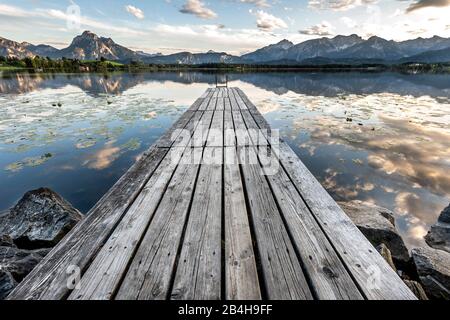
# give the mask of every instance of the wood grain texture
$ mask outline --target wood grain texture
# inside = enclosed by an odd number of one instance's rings
[[[237,146],[248,146],[253,145],[253,143],[249,133],[247,129],[243,118],[240,110],[234,110],[233,108],[232,113],[235,131]]]
[[[185,150],[189,145],[191,141],[185,139],[181,142],[177,143],[177,147],[172,147],[164,159],[149,180],[130,208],[124,216],[112,234],[81,279],[79,289],[73,290],[68,300],[108,300],[112,298],[125,272],[130,260],[135,252],[146,229],[156,209]],[[191,121],[185,129],[192,133],[198,123],[197,121]],[[196,117],[202,115],[197,112]]]
[[[189,148],[174,174],[170,183],[147,231],[131,263],[128,271],[119,289],[115,299],[122,300],[155,300],[168,299],[170,292],[170,284],[175,262],[190,204],[196,180],[199,164],[191,164],[192,156],[201,160],[202,148]]]
[[[304,198],[306,203],[333,244],[341,258],[367,298],[375,300],[381,299],[386,300],[416,300],[416,298],[406,285],[384,259],[370,243],[314,177],[287,144],[281,142],[279,157],[288,174]]]
[[[316,220],[333,245],[337,253],[362,291],[366,298],[371,299],[415,300],[416,298],[399,277],[386,262],[326,191],[286,143],[280,142],[278,156],[289,177],[313,214]],[[267,121],[259,119],[258,123],[262,127],[268,127]],[[244,100],[249,101],[241,90],[235,90],[242,96]],[[251,114],[257,114],[254,107],[250,107]]]
[[[357,287],[323,232],[304,203],[300,195],[293,184],[282,168],[267,176],[274,195],[279,205],[287,227],[291,235],[295,247],[300,256],[316,297],[322,300],[362,300],[363,298]]]
[[[231,110],[225,110],[224,113],[224,146],[235,146],[236,144],[236,137],[234,129],[233,116]]]
[[[178,300],[219,300],[221,296],[221,228],[222,206],[222,147],[212,148],[206,147],[193,199],[180,257],[178,263],[171,299]]]
[[[224,185],[224,193],[225,243],[225,298],[228,300],[261,300],[261,295],[255,257],[253,247],[250,228],[238,160],[235,147],[228,147],[223,150],[225,150]]]
[[[247,158],[249,154],[251,159],[256,159],[256,155],[253,150],[253,147],[238,147],[238,154],[245,182],[245,188],[252,217],[259,254],[267,296],[269,299],[284,300],[311,300],[313,297],[306,280],[292,244],[290,240],[269,187],[265,178],[261,173],[261,167],[257,164],[249,164]]]
[[[120,220],[123,214],[140,192],[140,191],[166,154],[168,150],[161,148],[151,148],[148,154],[135,164],[112,188],[87,215],[33,270],[7,298],[11,300],[60,300],[71,291],[68,286],[69,275],[68,270],[75,268],[83,270],[108,238],[112,230]]]
[[[69,300],[107,300],[111,299],[125,272],[129,262],[133,255],[153,215],[178,163],[175,159],[181,157],[184,151],[184,148],[172,148],[150,179],[120,223],[94,260],[85,274],[81,278],[79,290],[75,289],[69,297]]]
[[[224,141],[224,113],[223,109],[219,110],[218,108],[214,113],[212,121],[210,130],[209,131],[206,143],[207,148],[208,147],[223,147]]]
[[[265,139],[263,134],[251,135],[253,142],[258,139],[260,146],[257,151],[260,165],[264,168],[268,166],[266,174],[274,196],[281,210],[286,226],[289,231],[295,247],[301,259],[315,295],[318,299],[335,300],[361,300],[363,297],[329,241],[317,223],[290,179],[278,162],[277,153],[269,146],[265,146],[261,139]],[[241,111],[247,128],[259,129],[259,127],[248,110],[243,109]]]

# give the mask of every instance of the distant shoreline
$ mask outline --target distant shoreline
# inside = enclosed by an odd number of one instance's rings
[[[7,59],[0,56],[0,71],[26,71],[36,73],[68,72],[73,73],[92,73],[122,71],[131,72],[139,71],[143,72],[174,71],[194,71],[227,73],[230,72],[238,73],[257,72],[349,72],[353,71],[366,72],[387,72],[385,71],[412,73],[450,73],[450,62],[444,63],[434,63],[430,64],[424,63],[384,64],[330,64],[314,65],[304,64],[300,65],[266,64],[158,64],[147,64],[136,62],[123,63],[116,61],[111,61],[103,59],[99,60],[90,60],[86,61],[73,59],[58,59],[54,60],[47,58],[42,58],[38,57],[21,59]]]

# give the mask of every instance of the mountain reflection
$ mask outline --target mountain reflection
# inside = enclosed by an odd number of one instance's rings
[[[316,95],[331,97],[344,93],[365,94],[387,92],[414,96],[427,95],[441,99],[450,99],[450,78],[446,75],[425,74],[413,75],[394,73],[357,73],[353,72],[343,73],[284,73],[274,72],[272,73],[232,73],[227,75],[230,81],[241,81],[276,94],[281,95],[290,91],[301,94]],[[109,94],[117,95],[140,84],[148,82],[157,82],[162,83],[167,81],[184,84],[202,83],[207,84],[214,84],[217,75],[213,73],[191,72],[148,72],[144,73],[72,74],[39,74],[19,73],[3,74],[0,78],[0,94],[20,94],[45,89],[57,89],[69,85],[76,86],[90,95]]]

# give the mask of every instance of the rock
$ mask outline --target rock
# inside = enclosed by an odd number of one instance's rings
[[[7,235],[1,235],[0,238],[0,247],[16,247],[11,237]]]
[[[443,299],[450,300],[450,254],[444,251],[425,247],[421,248],[416,248],[412,250],[412,255],[414,263],[415,263],[420,280],[428,297],[436,299]]]
[[[22,281],[24,277],[30,273],[35,266],[41,261],[50,250],[50,249],[29,250],[25,250],[14,247],[0,247],[0,270],[8,272],[12,275],[17,282]]]
[[[437,222],[433,225],[428,233],[425,237],[425,240],[428,245],[436,249],[442,250],[446,251],[450,253],[450,204],[442,211],[439,217]]]
[[[416,281],[407,280],[403,280],[404,282],[409,288],[416,296],[419,300],[429,300],[421,284]]]
[[[13,289],[17,286],[17,282],[14,279],[12,275],[8,272],[0,269],[0,300],[2,300],[6,298]]]
[[[450,224],[450,204],[445,208],[444,208],[440,215],[440,217],[438,219],[439,222]]]
[[[405,244],[395,227],[395,223],[394,214],[387,209],[371,204],[354,200],[356,201],[344,202],[339,202],[339,204],[345,212],[371,243],[376,247],[384,243],[390,251],[393,258],[402,262],[406,262],[410,259],[408,251]]]
[[[81,220],[82,214],[54,192],[46,188],[42,188],[34,191],[27,192],[19,202],[6,214],[0,217],[0,235],[7,235],[11,237],[16,245],[20,248],[26,249],[45,248],[54,247],[74,225]]]
[[[397,272],[397,269],[393,261],[392,256],[390,251],[384,243],[383,243],[376,247],[377,250],[380,254],[388,263],[392,268],[393,270]]]

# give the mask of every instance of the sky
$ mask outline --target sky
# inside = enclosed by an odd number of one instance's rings
[[[9,39],[21,42],[25,41],[35,44],[45,43],[60,48],[67,47],[73,38],[87,29],[101,36],[110,37],[116,42],[131,49],[154,53],[167,54],[180,51],[202,52],[210,50],[227,52],[233,54],[242,54],[285,39],[297,43],[310,39],[321,37],[332,37],[338,34],[346,35],[357,34],[365,38],[376,35],[386,39],[399,41],[420,37],[431,37],[435,35],[450,37],[450,0],[150,0],[117,0],[113,1],[71,0],[16,0],[12,1],[0,0],[0,36]]]

